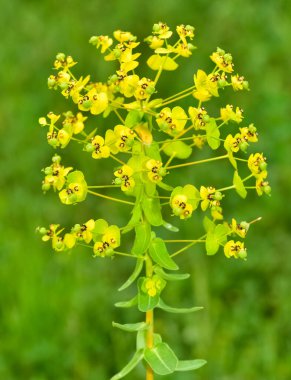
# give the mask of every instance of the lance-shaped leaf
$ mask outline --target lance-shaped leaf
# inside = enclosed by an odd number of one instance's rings
[[[161,208],[159,198],[155,197],[145,197],[142,202],[142,208],[146,218],[149,223],[154,226],[159,226],[163,224],[163,220],[161,212]]]
[[[140,204],[139,203],[135,205],[132,211],[132,215],[128,223],[122,230],[122,234],[124,234],[128,232],[134,228],[140,221],[142,212]]]
[[[210,120],[208,124],[207,122],[206,129],[206,135],[207,141],[210,147],[214,150],[216,150],[220,145],[220,132],[218,127],[214,118],[210,118]]]
[[[181,141],[171,141],[173,142],[168,142],[164,144],[163,150],[166,155],[170,156],[174,155],[176,159],[177,158],[182,159],[186,159],[190,156],[192,152],[192,148],[183,142]]]
[[[183,308],[179,308],[168,306],[167,303],[166,305],[162,299],[160,299],[158,304],[157,307],[167,312],[172,313],[182,314],[195,312],[203,309],[203,307],[197,307]]]
[[[243,198],[246,198],[247,194],[247,192],[245,188],[244,184],[240,176],[239,176],[237,171],[235,171],[234,174],[233,180],[233,184],[237,193]]]
[[[172,232],[179,232],[179,228],[178,228],[167,222],[163,221],[163,227]]]
[[[137,295],[131,299],[127,301],[123,301],[115,303],[115,307],[124,308],[129,308],[134,306],[137,305],[138,301],[138,297]]]
[[[190,274],[187,273],[183,274],[179,274],[173,273],[175,274],[165,272],[160,266],[156,265],[155,267],[154,265],[154,272],[164,279],[166,280],[173,281],[179,281],[184,280],[190,277]]]
[[[135,238],[134,243],[132,249],[132,254],[137,255],[142,255],[148,248],[150,243],[151,235],[151,229],[149,223],[139,223],[135,228]]]
[[[136,350],[143,349],[146,347],[146,330],[142,330],[137,332],[136,343]],[[162,339],[160,335],[155,333],[153,335],[153,341],[154,345],[158,345],[157,344],[162,342]]]
[[[148,329],[149,325],[145,322],[141,322],[132,324],[120,324],[113,321],[112,324],[113,327],[116,327],[122,330],[129,332],[135,332]]]
[[[110,380],[118,380],[124,377],[134,369],[137,365],[143,358],[144,355],[143,350],[138,350],[140,351],[136,351],[134,355],[128,364],[118,373],[112,377],[111,378]]]
[[[205,360],[201,359],[197,359],[193,360],[183,360],[182,362],[180,359],[175,370],[176,371],[189,371],[198,369],[205,365],[207,363]]]
[[[173,189],[173,187],[163,182],[159,182],[158,181],[157,186],[167,191],[172,191]]]
[[[144,352],[144,358],[149,365],[156,374],[161,375],[166,375],[174,372],[178,364],[178,360],[175,354],[169,346],[165,343],[161,342],[152,348],[146,348]]]
[[[134,270],[130,276],[127,280],[118,290],[119,291],[125,290],[127,288],[136,280],[140,273],[143,267],[144,260],[142,259],[137,259],[135,268],[134,269]]]
[[[153,55],[149,57],[148,61],[147,59],[147,64],[152,70],[156,70],[155,71],[160,69],[163,68],[163,70],[172,71],[176,69],[177,69],[178,65],[172,58],[165,56]]]
[[[228,234],[230,230],[227,224],[218,224],[213,231],[213,229],[209,229],[207,233],[206,240],[206,249],[207,255],[212,255],[216,254],[219,248],[220,244],[222,244],[226,242],[227,238],[227,234]]]
[[[177,270],[178,268],[177,264],[175,262],[170,256],[163,240],[159,238],[155,238],[150,242],[149,249],[149,253],[154,262],[161,266],[162,267],[171,270]]]

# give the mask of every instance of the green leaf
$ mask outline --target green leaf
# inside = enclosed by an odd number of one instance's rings
[[[74,171],[70,173],[69,173],[67,177],[67,183],[72,183],[76,182],[77,183],[81,183],[85,180],[84,178],[84,174],[80,171]]]
[[[116,327],[122,330],[130,332],[135,332],[144,330],[148,329],[149,325],[145,322],[141,322],[132,324],[120,324],[113,321],[112,324],[113,327]]]
[[[158,55],[151,55],[147,61],[147,65],[153,70],[159,70],[161,67],[163,70],[172,71],[176,69],[177,69],[178,65],[172,58],[165,56],[162,57]]]
[[[212,255],[216,254],[219,249],[220,244],[221,244],[225,243],[227,239],[227,235],[229,232],[229,227],[225,224],[218,224],[213,231],[213,229],[209,229],[207,233],[206,240],[206,249],[207,255]]]
[[[190,184],[184,185],[182,193],[187,196],[188,200],[188,201],[192,206],[194,211],[197,208],[199,203],[201,199],[199,190],[194,186]]]
[[[203,309],[203,307],[197,307],[183,308],[179,308],[173,307],[166,305],[162,299],[160,299],[158,304],[157,307],[167,312],[172,313],[182,314],[195,312]]]
[[[220,136],[220,132],[218,127],[214,118],[211,118],[209,122],[206,126],[206,135],[207,141],[210,147],[214,150],[216,150],[220,145],[220,139],[219,141]]]
[[[163,227],[167,229],[172,232],[178,232],[179,230],[180,229],[167,222],[163,221]]]
[[[246,198],[247,194],[247,192],[245,188],[244,184],[240,176],[239,176],[237,171],[235,171],[234,174],[233,180],[233,184],[237,193],[243,198]]]
[[[159,294],[157,294],[153,297],[149,296],[148,294],[143,291],[142,286],[143,282],[145,278],[144,277],[140,277],[138,281],[138,291],[139,289],[138,296],[138,307],[139,311],[144,312],[151,310],[154,308],[155,308],[159,301]]]
[[[176,356],[169,346],[165,343],[161,342],[152,348],[146,348],[144,352],[144,358],[156,374],[161,375],[166,375],[174,372],[178,364],[178,360]]]
[[[205,216],[203,220],[203,226],[206,232],[208,232],[210,230],[214,230],[216,225],[215,224],[215,223],[206,216]]]
[[[162,218],[160,202],[159,198],[147,197],[145,197],[142,202],[142,208],[146,218],[149,223],[154,226],[159,226],[163,224],[163,220]]]
[[[176,371],[189,371],[198,369],[203,366],[207,363],[205,360],[201,359],[196,359],[194,360],[189,360],[179,361],[175,370]]]
[[[146,144],[144,145],[145,151],[146,156],[156,160],[159,161],[161,161],[161,157],[158,143],[156,142],[152,142],[152,143],[148,145]]]
[[[148,248],[150,243],[151,235],[151,228],[149,223],[146,222],[138,224],[135,228],[135,238],[133,246],[131,252],[135,255],[142,255]]]
[[[143,349],[146,347],[146,332],[145,330],[141,330],[137,332],[136,343],[136,350]],[[162,339],[160,335],[155,333],[153,335],[153,339],[154,345],[156,345],[162,342]]]
[[[118,380],[124,377],[133,370],[142,359],[143,359],[144,355],[143,350],[138,350],[140,351],[136,351],[134,355],[127,365],[118,373],[111,378],[110,380]]]
[[[138,301],[138,297],[136,294],[136,296],[131,299],[132,300],[118,302],[114,304],[115,307],[124,308],[129,308],[134,306],[137,305]]]
[[[149,253],[154,262],[160,265],[161,267],[172,270],[177,270],[178,268],[177,264],[175,262],[170,256],[164,242],[161,238],[155,238],[150,242],[149,249]]]
[[[233,154],[231,150],[229,150],[228,153],[228,158],[230,162],[235,169],[237,169],[237,163],[235,159],[234,158]]]
[[[166,142],[163,148],[164,153],[169,156],[175,155],[175,158],[183,159],[187,159],[192,153],[192,148],[186,144],[182,141],[174,141],[167,143]]]
[[[174,274],[165,272],[161,267],[156,265],[155,267],[154,265],[154,272],[166,280],[173,281],[178,281],[186,279],[190,277],[190,274],[184,273],[186,274]]]
[[[137,259],[135,268],[133,272],[127,280],[118,290],[118,291],[122,291],[129,287],[136,279],[139,275],[143,267],[144,260],[142,259]]]
[[[139,203],[137,203],[134,207],[132,211],[132,215],[128,223],[122,230],[122,234],[124,234],[128,232],[134,228],[140,221],[142,212],[141,207]]]
[[[142,112],[138,110],[132,110],[130,111],[129,111],[125,119],[125,126],[132,128],[136,125],[140,123],[143,117],[143,112]]]

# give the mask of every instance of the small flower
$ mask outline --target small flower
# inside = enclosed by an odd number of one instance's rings
[[[156,50],[158,48],[162,47],[164,43],[164,40],[159,38],[158,36],[154,36],[150,35],[145,40],[149,45],[150,48]]]
[[[137,100],[145,100],[151,96],[155,91],[154,83],[152,80],[145,77],[144,77],[137,82],[137,86],[135,90],[134,95]]]
[[[135,136],[136,136],[134,132],[129,128],[123,125],[116,125],[114,129],[114,138],[115,136],[114,144],[118,151],[125,152],[130,150],[133,144]]]
[[[86,197],[87,193],[87,185],[82,172],[80,171],[74,171],[67,176],[66,187],[66,189],[64,189],[59,193],[59,197],[62,203],[68,205],[83,201]]]
[[[135,184],[134,178],[132,177],[134,172],[133,173],[133,169],[129,166],[127,165],[123,165],[121,168],[114,172],[114,175],[117,177],[114,182],[116,184],[121,185],[121,190],[124,191],[128,191],[134,188]]]
[[[245,238],[248,230],[249,228],[249,223],[248,223],[244,221],[240,223],[236,223],[238,222],[233,218],[232,217],[232,222],[230,226],[231,227],[231,231],[237,235],[242,238]]]
[[[237,123],[239,123],[242,121],[243,117],[243,110],[237,106],[234,112],[234,108],[232,105],[228,105],[225,107],[220,109],[220,113],[222,121],[223,121],[226,123],[231,120]]]
[[[246,248],[244,248],[244,243],[239,241],[235,242],[233,241],[235,240],[231,240],[226,243],[224,247],[224,253],[227,258],[231,258],[231,257],[244,259],[245,260],[247,256]]]
[[[193,26],[187,25],[186,26],[182,24],[180,26],[179,24],[176,28],[177,33],[184,44],[187,44],[187,38],[191,39],[191,41],[194,37],[194,32],[195,28]]]
[[[172,35],[172,31],[170,31],[170,28],[165,23],[159,22],[158,24],[154,24],[153,27],[153,34],[156,35],[161,39],[167,39],[171,37]]]
[[[257,177],[259,176],[262,178],[266,178],[267,176],[267,167],[266,158],[260,153],[250,154],[248,161],[248,166],[252,174]]]
[[[188,110],[189,115],[193,124],[195,129],[197,130],[201,129],[205,129],[205,126],[207,122],[208,122],[210,118],[205,108],[203,107],[197,108],[190,106]]]
[[[131,41],[136,41],[136,37],[131,34],[130,32],[126,32],[119,30],[115,31],[114,31],[113,35],[116,40],[122,43],[124,42]]]
[[[265,170],[258,175],[256,175],[256,190],[258,195],[260,196],[264,193],[267,195],[271,195],[271,186],[270,186],[268,181],[266,181],[267,172]]]
[[[258,140],[258,135],[256,127],[252,124],[251,124],[247,127],[240,128],[240,132],[243,138],[245,139],[249,142],[257,142]]]
[[[226,137],[224,145],[227,151],[236,152],[237,152],[240,150],[244,151],[245,153],[247,146],[248,148],[248,141],[247,137],[239,133],[238,133],[234,136],[233,136],[230,134]]]
[[[114,254],[114,249],[118,247],[120,244],[120,230],[117,226],[113,225],[109,226],[106,222],[107,227],[101,232],[103,233],[98,235],[98,241],[96,241],[93,248],[94,256],[99,256],[101,257],[110,256]]]
[[[91,143],[87,144],[85,148],[86,151],[91,152],[92,152],[92,158],[96,159],[107,158],[110,156],[110,149],[106,144],[105,146],[104,138],[98,135],[93,138],[92,137]]]
[[[217,51],[213,53],[212,54],[210,57],[211,59],[219,68],[221,70],[228,73],[232,73],[233,71],[233,67],[232,58],[231,54],[227,53],[225,53],[225,51],[219,48],[217,48]]]
[[[82,225],[78,224],[77,224],[72,228],[71,233],[78,241],[83,241],[88,244],[90,243],[93,237],[93,232],[95,228],[95,221],[92,219],[90,219],[90,220],[83,224]]]
[[[235,91],[244,90],[244,89],[248,90],[249,89],[249,85],[247,81],[245,81],[244,77],[237,74],[231,76],[231,83],[234,90]]]
[[[56,57],[56,59],[54,63],[54,66],[57,70],[61,68],[65,70],[65,71],[77,64],[77,62],[75,62],[71,56],[67,56],[63,53],[58,53]]]
[[[209,187],[201,186],[200,188],[201,204],[201,208],[204,212],[214,201],[217,201],[214,196],[215,192],[216,194],[216,189],[213,187]]]
[[[194,81],[196,88],[193,92],[193,96],[197,99],[202,102],[207,101],[213,96],[218,96],[218,79],[212,74],[208,75],[202,70],[198,70],[196,75],[195,73],[194,76]]]
[[[200,149],[202,149],[206,141],[206,136],[200,135],[193,135],[193,145]]]
[[[200,199],[200,194],[198,190],[195,186],[191,185],[186,185],[183,187],[179,186],[172,191],[170,201],[170,205],[174,214],[180,217],[180,219],[186,219],[191,217],[192,213],[198,206]]]
[[[66,181],[66,178],[68,174],[72,169],[72,167],[68,167],[66,168],[60,164],[61,158],[60,156],[56,155],[54,155],[52,159],[53,162],[51,166],[45,168],[43,171],[46,174],[44,179],[42,183],[42,188],[44,192],[49,190],[52,186],[55,192],[56,190],[60,191],[63,187]]]
[[[101,35],[99,36],[92,36],[89,41],[92,45],[96,46],[97,50],[100,46],[101,48],[101,52],[102,54],[106,52],[110,47],[113,43],[113,39],[106,36]]]
[[[157,183],[161,181],[166,173],[164,168],[162,168],[162,162],[157,160],[151,159],[147,161],[146,160],[145,166],[147,171],[147,175],[151,182]]]
[[[144,278],[141,288],[143,292],[147,294],[151,297],[156,297],[154,296],[159,295],[162,291],[166,284],[165,280],[156,275],[151,276],[153,277],[148,277]]]
[[[172,110],[168,107],[162,109],[157,119],[157,123],[162,131],[172,136],[174,136],[180,133],[184,128],[187,122],[187,115],[185,111],[181,107],[177,106],[172,109]]]

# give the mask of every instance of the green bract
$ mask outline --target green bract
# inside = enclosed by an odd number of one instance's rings
[[[110,202],[128,207],[128,219],[124,226],[116,226],[113,220],[95,219],[101,210],[94,206],[94,217],[81,224],[79,220],[67,231],[58,224],[37,228],[44,242],[50,241],[53,249],[57,252],[69,251],[78,246],[88,250],[97,258],[112,258],[111,265],[118,264],[120,257],[126,257],[133,262],[131,273],[118,290],[123,291],[130,287],[134,295],[116,303],[115,307],[126,308],[136,307],[141,313],[146,313],[145,321],[124,323],[113,322],[113,326],[136,335],[136,351],[125,367],[110,380],[117,380],[127,376],[142,360],[146,367],[146,379],[153,379],[153,374],[167,375],[177,371],[197,370],[206,363],[203,359],[179,360],[173,350],[154,330],[154,318],[155,308],[170,313],[191,313],[203,309],[199,306],[181,307],[166,304],[162,298],[162,293],[167,291],[167,282],[186,280],[191,274],[177,272],[179,268],[175,260],[176,256],[202,243],[206,254],[211,257],[221,250],[226,258],[247,260],[247,252],[243,241],[252,222],[239,222],[233,217],[229,223],[223,217],[223,201],[232,189],[245,199],[248,191],[254,190],[259,196],[265,194],[270,195],[271,189],[267,179],[267,161],[263,153],[253,152],[246,159],[246,154],[258,140],[257,127],[246,122],[247,118],[240,107],[227,104],[220,107],[207,107],[208,102],[218,97],[223,93],[222,89],[238,91],[248,89],[248,82],[235,71],[232,55],[219,48],[209,56],[214,66],[207,72],[199,68],[189,76],[188,83],[177,93],[164,98],[159,92],[159,79],[163,72],[178,70],[183,59],[191,57],[193,50],[194,26],[179,24],[173,32],[166,23],[159,22],[153,26],[152,34],[144,40],[153,52],[146,61],[151,73],[148,77],[138,74],[141,57],[139,50],[140,43],[132,33],[120,30],[115,31],[112,36],[92,36],[89,42],[103,54],[105,61],[112,61],[117,66],[106,82],[95,82],[86,74],[79,77],[71,71],[76,64],[72,57],[59,52],[54,63],[54,72],[48,79],[48,87],[61,93],[75,110],[58,115],[51,112],[39,118],[39,125],[45,130],[47,143],[55,149],[65,149],[69,143],[91,157],[97,183],[87,184],[83,172],[61,164],[61,158],[58,153],[53,156],[51,165],[44,168],[43,191],[58,191],[61,202],[66,205],[76,205],[81,215],[78,203],[84,201],[87,196],[93,196],[105,203]],[[232,179],[221,188],[212,183],[206,185],[198,176],[181,173],[179,184],[175,182],[172,171],[216,161],[218,171],[224,170],[223,164],[228,165],[233,171]],[[194,225],[189,241],[178,235],[179,229],[175,226],[177,217],[190,223],[192,214],[197,221],[203,212],[204,235],[196,236]],[[106,183],[102,183],[103,160],[110,160],[112,165]],[[197,152],[206,146],[209,157],[198,159]],[[161,231],[168,234],[175,233],[178,238],[165,240]],[[190,105],[185,109],[180,101],[187,97]],[[100,119],[109,117],[105,124]]]

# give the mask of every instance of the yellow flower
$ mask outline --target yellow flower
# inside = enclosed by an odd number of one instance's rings
[[[245,151],[245,144],[247,143],[247,139],[242,137],[242,135],[238,133],[234,136],[233,136],[230,134],[226,137],[224,145],[227,151],[231,150],[233,152],[238,152],[241,148],[241,150]]]
[[[118,247],[120,244],[120,230],[117,226],[113,225],[110,226],[105,228],[105,229],[100,236],[99,234],[100,241],[99,239],[94,245],[93,250],[95,256],[105,257],[106,256],[110,256],[114,253],[114,249]]]
[[[187,122],[187,115],[183,108],[177,106],[172,109],[172,110],[168,107],[162,109],[157,119],[157,123],[162,131],[172,136],[174,136],[180,133],[184,128]]]
[[[240,128],[240,132],[243,138],[250,142],[257,142],[258,140],[258,134],[256,131],[256,129],[253,124],[251,124],[247,127]]]
[[[60,164],[61,158],[60,156],[56,155],[52,157],[53,162],[51,166],[47,167],[43,170],[46,175],[42,184],[42,187],[43,191],[47,191],[52,187],[56,192],[56,190],[60,191],[63,187],[65,183],[67,174],[72,170],[72,167],[68,167],[66,168]]]
[[[105,144],[103,137],[102,137],[98,135],[93,138],[91,143],[93,147],[92,158],[96,159],[107,158],[110,156],[110,148],[107,146]]]
[[[267,176],[267,170],[266,172],[267,167],[266,158],[262,155],[264,154],[256,153],[250,155],[248,161],[248,166],[252,174],[257,177],[259,174],[261,178],[266,178]]]
[[[234,122],[239,123],[242,121],[243,117],[243,110],[238,107],[237,106],[234,112],[234,108],[232,105],[228,105],[225,107],[220,109],[220,112],[221,118],[224,122],[228,123],[229,120],[236,121]]]
[[[200,101],[205,102],[203,101],[207,101],[213,96],[218,96],[218,84],[216,78],[212,74],[208,75],[202,70],[198,69],[197,74],[194,74],[194,81],[196,88],[197,89],[193,91],[193,96]]]
[[[190,106],[188,110],[189,115],[194,126],[194,127],[196,130],[201,129],[205,129],[205,126],[206,124],[209,120],[209,116],[207,113],[207,112],[204,107],[197,108]]]
[[[235,91],[243,90],[245,89],[249,89],[249,86],[247,81],[245,81],[244,77],[237,74],[231,76],[231,83],[234,90]]]
[[[268,195],[272,194],[271,193],[271,188],[268,181],[265,180],[267,173],[265,170],[258,175],[256,177],[256,190],[258,195],[260,196],[264,193]]]
[[[124,191],[128,191],[132,189],[135,185],[135,182],[132,176],[133,176],[133,170],[130,166],[126,165],[123,165],[121,168],[114,172],[114,175],[117,177],[114,182],[118,185],[121,185],[121,190]]]
[[[233,257],[237,259],[238,258],[246,259],[247,254],[246,249],[245,247],[244,249],[244,243],[239,241],[235,242],[233,241],[235,240],[231,240],[227,242],[224,247],[224,253],[227,258],[229,258]]]
[[[88,83],[90,79],[90,77],[89,75],[85,77],[86,78],[80,77],[80,79],[76,81],[74,80],[70,81],[70,82],[66,88],[62,91],[62,95],[68,98],[68,96],[70,96],[75,104],[77,104],[81,96],[80,93],[86,86]]]
[[[150,181],[155,183],[160,182],[163,178],[163,176],[161,176],[166,174],[162,167],[162,162],[161,162],[157,160],[151,159],[147,161],[145,165],[148,172],[147,175],[150,180]]]
[[[184,26],[186,25],[181,24],[176,27],[176,30],[180,38],[184,44],[187,44],[187,38],[191,39],[191,41],[194,37],[194,32],[195,28],[189,25]]]
[[[96,115],[97,115],[103,112],[108,106],[108,102],[107,87],[103,85],[98,83],[95,87],[89,90],[87,94],[79,98],[78,103],[79,110],[86,111],[90,110],[91,114]]]
[[[126,97],[132,97],[134,94],[138,86],[139,78],[137,75],[120,75],[119,77],[118,86],[121,94],[122,94]],[[121,74],[121,72],[117,72],[120,74]]]
[[[114,31],[113,35],[116,40],[120,42],[135,41],[136,39],[137,38],[130,33],[131,32],[126,32],[119,30],[115,31]]]
[[[232,232],[236,234],[242,238],[245,238],[248,230],[249,228],[249,223],[245,222],[237,223],[237,221],[233,218],[232,217],[232,222],[230,226],[232,231]]]
[[[64,56],[66,55],[62,53],[58,53],[56,57],[56,59],[54,63],[54,67],[58,70],[58,69],[62,68],[65,70],[67,70],[77,64],[77,62],[75,62],[71,56]]]
[[[172,35],[172,30],[171,32],[169,28],[166,23],[159,22],[158,24],[154,24],[153,27],[153,34],[156,35],[161,39],[167,39],[171,37]]]
[[[154,50],[163,46],[164,42],[164,40],[159,38],[158,36],[151,36],[153,35],[149,36],[144,41],[149,43],[149,47]]]
[[[161,293],[161,292],[165,286],[166,282],[162,279],[156,275],[153,276],[144,278],[144,280],[142,284],[142,290],[146,293],[151,297],[153,297]]]
[[[92,36],[88,42],[96,46],[97,50],[100,46],[101,48],[101,52],[102,54],[106,52],[113,43],[113,40],[107,36],[99,35],[101,36]]]
[[[115,145],[118,150],[122,152],[125,152],[131,149],[134,139],[136,135],[135,134],[131,129],[125,126],[121,125],[116,125],[114,129],[114,133],[116,141],[115,140]]]
[[[227,53],[225,53],[225,51],[219,48],[217,48],[217,51],[213,53],[212,54],[210,57],[211,59],[219,68],[220,69],[225,72],[232,73],[233,71],[233,67],[232,58],[231,54]]]
[[[136,89],[134,93],[135,98],[138,100],[145,100],[151,96],[155,91],[154,83],[152,80],[145,77],[144,77],[138,81]]]
[[[177,195],[172,198],[171,202],[171,206],[174,213],[176,215],[180,217],[180,219],[186,219],[192,216],[193,208],[191,204],[187,203],[188,199],[186,195],[180,194],[182,195]]]
[[[200,194],[202,202],[201,203],[201,209],[204,211],[211,205],[214,199],[214,195],[216,191],[217,190],[213,187],[209,187],[201,186],[200,189]]]
[[[197,135],[193,135],[193,140],[194,146],[195,146],[200,149],[202,149],[206,141],[206,137],[205,136]]]

